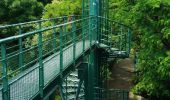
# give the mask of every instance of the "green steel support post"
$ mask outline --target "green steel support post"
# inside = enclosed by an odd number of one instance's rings
[[[3,78],[2,76],[3,85],[2,96],[3,100],[10,100],[9,91],[8,80],[7,71],[7,67],[6,54],[6,45],[5,44],[1,44],[1,50],[2,64],[2,70]]]
[[[53,35],[54,39],[53,37],[53,43],[54,53],[58,52],[57,51],[57,42],[56,44],[57,40],[57,33],[55,27],[53,30]],[[53,26],[57,25],[55,23],[55,21],[54,19]]]
[[[73,43],[73,62],[75,67],[76,54],[76,27],[75,23],[70,24],[72,25],[72,31],[73,35],[72,33]],[[73,17],[72,15],[72,21],[76,20],[75,19],[74,15]]]
[[[21,72],[23,70],[22,65],[23,67],[23,55],[22,51],[23,53],[22,42],[22,38],[19,38],[19,68],[21,68]],[[22,33],[22,29],[20,24],[19,26],[19,35],[23,34]]]
[[[85,77],[85,94],[86,92],[85,96],[85,100],[93,100],[94,98],[94,80],[93,82],[94,78],[93,80],[94,76],[94,51],[91,50],[90,53],[89,59],[89,63],[86,74],[88,75],[84,75],[88,77]],[[93,32],[94,32],[93,29],[96,24],[94,20],[97,15],[97,10],[96,10],[98,5],[97,4],[99,3],[96,3],[96,0],[90,0],[90,9],[89,16],[93,16],[93,17],[89,19],[89,33],[90,47],[92,46],[92,36],[95,36]]]
[[[85,81],[84,85],[85,83],[85,100],[94,100],[94,51],[90,51],[89,59],[88,63],[89,61],[87,68],[84,70],[86,70],[85,72],[85,76],[84,79],[85,77],[84,83]]]
[[[39,86],[40,96],[42,100],[44,96],[43,90],[44,86],[44,75],[43,62],[43,55],[42,44],[43,46],[42,41],[42,33],[41,32],[37,34],[39,35],[38,38],[38,52],[39,66]],[[41,22],[39,22],[39,28],[41,31]]]
[[[94,100],[94,80],[93,82],[94,78],[94,51],[90,51],[89,59],[88,72],[87,71],[88,75],[88,86],[87,84],[88,87],[87,88],[88,92],[87,97],[88,95],[88,100]]]
[[[99,68],[98,63],[98,51],[96,47],[94,54],[94,67],[95,71],[94,69],[95,73],[94,74],[95,78],[94,76],[95,80],[95,87],[98,87],[98,81],[99,77],[98,72],[98,66]],[[94,95],[94,99],[96,100],[96,98],[97,100],[96,95]],[[98,93],[98,90],[95,90],[95,93]]]

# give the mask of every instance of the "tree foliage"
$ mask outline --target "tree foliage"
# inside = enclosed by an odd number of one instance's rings
[[[81,9],[81,4],[80,0],[53,0],[51,4],[47,4],[45,7],[44,14],[43,13],[43,18],[52,18],[62,16],[76,15],[80,15],[81,10],[80,7]]]
[[[0,20],[1,24],[8,24],[13,23],[24,22],[37,19],[38,18],[40,18],[43,10],[43,6],[42,3],[38,2],[35,0],[1,0],[0,3],[1,7],[0,5],[0,18],[1,18]]]
[[[138,70],[137,82],[136,86],[133,89],[134,92],[138,94],[144,94],[150,97],[154,97],[157,98],[162,99],[170,97],[170,85],[168,84],[170,81],[170,1],[168,0],[111,0],[110,6],[110,11],[112,12],[110,17],[121,22],[125,23],[129,25],[134,29],[133,36],[133,47],[138,53],[138,57],[137,72]]]
[[[36,1],[38,0],[0,0],[0,23],[1,25],[8,24],[12,24],[16,23],[29,21],[34,20],[41,18],[42,13],[43,9],[43,7],[42,3],[38,2]],[[5,31],[1,30],[2,31],[0,35],[0,37],[6,37],[16,34],[15,29],[9,31]]]

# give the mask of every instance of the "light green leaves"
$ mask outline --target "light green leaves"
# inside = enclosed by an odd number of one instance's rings
[[[68,0],[64,0],[58,1],[59,0],[54,0],[52,4],[47,4],[45,8],[44,15],[43,13],[43,18],[50,18],[62,16],[66,16],[75,14],[79,14],[81,11],[81,5],[80,0],[72,1]]]

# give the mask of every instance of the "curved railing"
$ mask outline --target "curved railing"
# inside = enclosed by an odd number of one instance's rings
[[[127,53],[127,57],[128,57],[130,53],[131,43],[131,35],[132,29],[129,27],[123,24],[107,18],[101,17],[99,15],[98,20],[100,21],[99,26],[100,27],[99,30],[100,31],[98,35],[100,43],[107,45],[112,51],[123,51]]]

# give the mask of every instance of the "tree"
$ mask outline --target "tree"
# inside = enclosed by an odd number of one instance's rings
[[[41,18],[42,13],[43,9],[43,7],[42,3],[38,2],[35,0],[1,0],[0,3],[0,23],[1,25],[8,24],[12,24],[16,23],[29,21],[34,20]],[[1,30],[2,31],[0,35],[1,38],[10,36],[16,34],[15,29],[15,28],[11,30],[10,29],[10,33],[9,31],[5,31]]]
[[[44,14],[43,13],[43,18],[51,18],[63,16],[76,15],[80,15],[81,9],[81,4],[80,0],[53,0],[51,4],[47,4],[45,7]]]
[[[110,4],[111,6],[110,10],[111,14],[110,18],[113,18],[118,21],[125,23],[130,26],[134,29],[133,34],[133,47],[137,52],[138,50],[138,61],[137,68],[138,74],[137,79],[137,83],[133,89],[133,92],[138,94],[142,94],[152,99],[155,97],[155,99],[165,99],[170,98],[170,84],[166,84],[170,82],[170,44],[170,14],[169,16],[170,10],[170,1],[168,0],[111,0]]]

